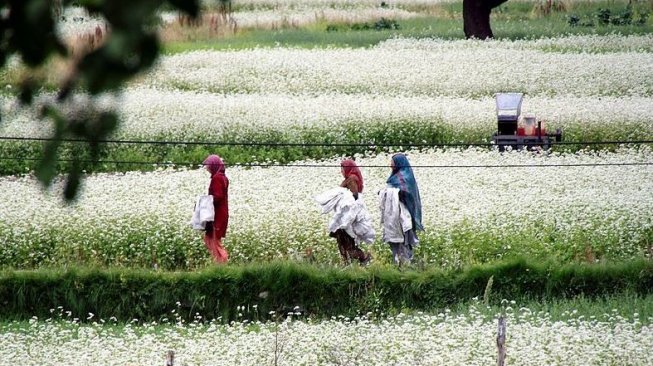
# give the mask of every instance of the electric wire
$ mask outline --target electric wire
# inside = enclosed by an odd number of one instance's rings
[[[615,162],[599,163],[533,164],[471,164],[467,165],[463,164],[447,165],[411,165],[412,168],[423,169],[423,168],[434,169],[445,169],[449,168],[460,169],[475,168],[479,169],[488,168],[540,168],[563,167],[599,167],[622,166],[653,166],[653,161],[648,162]],[[162,161],[158,162],[148,161],[95,160],[88,159],[54,159],[55,162],[69,163],[96,164],[135,165],[168,166],[200,167],[203,165],[196,162],[184,162]],[[225,163],[226,166],[231,167],[253,168],[256,167],[266,168],[271,167],[294,168],[340,168],[340,165],[330,164],[296,164],[288,163],[284,164],[280,163],[235,163],[231,164]],[[0,160],[29,161],[40,161],[40,158],[0,157]],[[358,165],[362,168],[389,168],[389,165]]]
[[[92,142],[101,144],[136,145],[188,145],[211,146],[234,146],[257,147],[367,147],[372,148],[395,147],[489,147],[512,145],[512,143],[500,143],[480,142],[464,143],[460,142],[446,143],[327,143],[289,142],[248,142],[226,141],[179,141],[157,140],[136,140],[106,139]],[[653,144],[653,140],[609,140],[607,141],[549,141],[547,144],[551,146],[556,145],[622,145],[635,144],[639,145],[648,144]],[[59,139],[43,137],[22,137],[0,136],[0,141],[21,141],[50,142],[55,141],[69,143],[86,143],[90,141],[83,139],[63,138]],[[543,145],[542,141],[526,141],[518,143],[519,145],[530,146]]]

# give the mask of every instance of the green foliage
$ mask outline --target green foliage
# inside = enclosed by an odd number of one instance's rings
[[[599,9],[596,16],[600,25],[606,25],[610,24],[611,13],[610,9]]]
[[[93,95],[115,91],[136,74],[150,67],[158,56],[160,47],[153,29],[147,26],[148,20],[153,19],[157,11],[166,1],[160,0],[90,0],[74,1],[10,0],[0,2],[0,69],[4,68],[8,58],[14,55],[19,56],[27,66],[35,68],[45,63],[51,55],[70,56],[55,32],[56,17],[60,16],[61,8],[74,3],[107,20],[111,31],[104,44],[84,55],[75,62],[71,75],[59,88],[56,102],[45,106],[43,116],[55,121],[54,139],[79,138],[89,143],[87,147],[93,157],[98,155],[98,141],[107,137],[118,125],[115,113],[83,113],[70,117],[62,112],[62,103],[82,103],[80,110],[95,110],[93,101],[76,102],[72,96],[78,93],[81,87]],[[56,159],[60,152],[60,141],[50,141],[44,148],[42,157],[36,168],[39,179],[47,186],[54,179]],[[68,166],[68,177],[64,196],[68,200],[73,199],[80,183],[82,164],[76,161]],[[167,0],[172,7],[193,16],[198,16],[199,5],[197,0]],[[31,104],[33,92],[39,87],[38,81],[29,79],[21,82],[20,98],[23,103]]]
[[[633,7],[632,3],[629,3],[622,11],[614,11],[609,8],[599,8],[592,14],[582,16],[575,14],[570,15],[568,19],[568,24],[573,27],[577,26],[592,27],[595,25],[593,19],[595,18],[599,26],[629,26],[634,25],[639,26],[643,26],[647,23],[649,16],[649,11],[642,7]],[[583,18],[587,18],[587,20],[582,21]]]
[[[372,23],[366,23],[340,24],[329,24],[325,27],[327,32],[343,31],[344,30],[361,31],[374,30],[378,31],[385,30],[398,30],[401,28],[399,23],[395,20],[391,19],[382,18]]]
[[[0,22],[0,67],[4,67],[7,57],[17,53],[27,65],[34,66],[40,65],[52,53],[66,54],[66,50],[61,42],[55,35],[54,31],[55,23],[53,17],[53,2],[36,0],[5,0],[0,3],[0,10],[9,10]]]
[[[197,312],[206,320],[221,317],[225,321],[240,319],[264,320],[275,314],[300,311],[304,316],[319,318],[341,315],[352,316],[367,314],[382,316],[409,310],[435,311],[482,296],[489,279],[493,278],[491,305],[496,306],[504,299],[523,301],[555,301],[580,297],[591,299],[626,293],[639,296],[650,295],[653,288],[653,264],[643,261],[610,265],[556,265],[516,260],[447,272],[434,269],[422,272],[398,270],[394,268],[374,267],[367,270],[353,268],[344,270],[283,262],[245,266],[221,266],[194,273],[127,270],[72,269],[0,272],[0,319],[28,319],[34,316],[45,318],[51,316],[51,310],[61,306],[83,320],[88,312],[104,319],[114,316],[120,320],[160,321],[174,310],[183,318],[191,320]],[[246,308],[240,318],[237,307]]]

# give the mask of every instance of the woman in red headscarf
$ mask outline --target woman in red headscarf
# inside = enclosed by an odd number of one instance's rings
[[[353,160],[349,159],[346,159],[341,162],[341,172],[345,180],[341,183],[341,187],[349,188],[355,199],[358,199],[358,192],[362,193],[363,189],[363,180],[361,172],[359,168]]]
[[[351,259],[357,259],[361,265],[369,262],[372,256],[363,252],[356,244],[354,239],[343,229],[339,229],[329,235],[336,238],[341,256],[346,264],[350,263]],[[362,193],[364,185],[361,171],[354,161],[350,159],[346,159],[341,162],[341,172],[344,178],[344,179],[340,186],[349,189],[356,200],[359,198],[359,193]]]
[[[203,164],[211,175],[211,179],[208,191],[208,194],[213,196],[214,209],[215,213],[214,221],[206,224],[206,233],[204,237],[204,242],[216,263],[225,263],[228,259],[228,253],[222,244],[222,240],[226,235],[229,214],[228,211],[228,191],[229,181],[225,174],[225,165],[219,156],[215,155],[210,155],[204,160]]]

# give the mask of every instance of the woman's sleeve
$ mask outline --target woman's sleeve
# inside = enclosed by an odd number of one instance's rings
[[[212,178],[209,189],[209,194],[213,196],[214,203],[220,201],[224,198],[225,194],[225,185],[224,180],[219,177],[215,177],[213,180]]]

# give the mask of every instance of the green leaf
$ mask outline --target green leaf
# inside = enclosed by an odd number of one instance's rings
[[[96,140],[100,140],[105,138],[113,132],[118,125],[118,118],[115,112],[104,112],[100,114],[100,115],[95,133],[96,133]]]
[[[34,86],[33,82],[29,79],[26,79],[21,86],[19,95],[19,99],[21,103],[28,105],[32,103],[34,91]]]
[[[4,48],[0,48],[0,68],[3,68],[5,65],[7,57],[7,53],[5,52]],[[4,27],[0,26],[0,33],[4,33],[5,30]],[[0,36],[0,46],[2,43],[2,39]]]
[[[41,160],[38,163],[35,169],[35,173],[37,178],[44,186],[48,187],[56,174],[56,159],[60,142],[56,141],[48,141],[45,146]]]
[[[139,46],[139,50],[141,55],[139,71],[151,67],[158,56],[160,47],[158,39],[155,34],[146,34],[141,40]]]
[[[124,82],[138,73],[150,67],[158,57],[159,51],[159,45],[157,37],[153,34],[127,35],[123,32],[117,32],[117,38],[113,41],[113,35],[106,45],[85,56],[79,65],[79,73],[81,78],[85,83],[90,93],[95,94],[120,88]]]
[[[199,15],[199,1],[195,0],[167,0],[170,4],[194,18]]]
[[[49,55],[54,52],[65,54],[65,48],[55,35],[55,25],[50,1],[34,0],[21,1],[19,0],[12,0],[9,5],[9,14],[6,29],[3,29],[3,36],[7,37],[8,45],[10,52],[16,51],[21,54],[24,61],[30,66],[37,66],[44,62]]]
[[[46,106],[43,111],[43,115],[52,119],[55,125],[55,130],[51,140],[46,142],[41,160],[37,164],[35,170],[35,174],[37,178],[43,185],[47,187],[51,184],[52,180],[56,174],[56,164],[58,155],[58,151],[61,144],[61,139],[63,135],[67,121],[57,110],[50,106]]]
[[[38,23],[51,16],[50,7],[50,1],[28,0],[25,3],[25,7],[26,21],[30,23]]]
[[[129,39],[134,37],[134,35],[131,35],[126,32],[118,31],[114,31],[110,36],[103,49],[104,49],[103,55],[109,59],[116,62],[122,59],[132,48],[132,41]]]
[[[78,191],[81,184],[81,172],[80,163],[76,162],[72,164],[68,174],[64,190],[64,197],[67,202],[72,202],[77,196]]]
[[[71,99],[71,95],[78,93],[80,85],[93,95],[121,88],[126,81],[153,65],[160,52],[159,41],[152,25],[158,10],[166,1],[161,0],[0,0],[0,7],[4,16],[0,18],[0,67],[4,67],[8,57],[18,54],[29,67],[41,66],[54,52],[66,55],[66,49],[55,33],[56,15],[64,8],[73,4],[85,8],[92,14],[102,16],[108,21],[111,31],[103,46],[86,55],[77,63],[71,77],[60,91],[57,98],[59,102]],[[86,108],[90,113],[66,118],[55,106],[47,106],[42,111],[42,116],[54,122],[53,140],[44,143],[42,156],[35,169],[36,176],[47,188],[58,172],[58,160],[62,137],[73,136],[86,140],[88,144],[83,147],[88,148],[94,161],[100,154],[100,140],[104,139],[114,131],[119,123],[117,115],[112,112],[97,112],[92,101]],[[72,200],[76,195],[82,180],[81,163],[75,160],[70,166],[64,193],[65,200]],[[200,0],[167,0],[173,7],[193,17],[199,16]],[[30,80],[25,80],[20,89],[19,99],[24,103],[31,104],[38,86]]]

